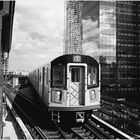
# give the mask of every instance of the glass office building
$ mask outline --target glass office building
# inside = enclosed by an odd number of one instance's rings
[[[97,59],[101,64],[102,69],[101,74],[101,88],[102,94],[121,95],[121,96],[131,94],[138,93],[140,90],[140,50],[140,30],[139,32],[140,24],[140,1],[83,1],[82,14],[82,25],[83,43],[82,41],[83,54],[87,54]]]

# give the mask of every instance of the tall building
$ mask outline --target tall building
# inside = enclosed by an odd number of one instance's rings
[[[70,0],[66,0],[65,3],[66,12],[64,13],[66,13],[65,18],[66,22],[65,20],[65,36],[64,43],[65,41],[64,50],[64,54],[81,54],[82,52],[82,34],[81,36],[82,32],[81,27],[82,27],[81,22],[81,15],[82,3],[80,1]]]
[[[87,54],[92,56],[96,58],[101,64],[102,69],[101,76],[101,85],[102,89],[101,90],[102,94],[120,95],[120,96],[139,93],[140,89],[140,31],[140,1],[114,1],[108,0],[106,1],[83,1],[82,12],[81,21],[82,19],[83,46],[82,44],[83,50],[83,54]]]

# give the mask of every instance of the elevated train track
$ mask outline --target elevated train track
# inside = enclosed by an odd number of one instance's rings
[[[133,139],[133,138],[125,133],[109,124],[101,119],[94,115],[92,115],[92,117],[90,121],[90,123],[93,127],[94,126],[96,125],[99,131],[100,131],[104,134],[102,135],[106,137],[104,138],[111,139]]]
[[[109,125],[107,123],[93,115],[92,116],[91,118],[87,118],[85,122],[81,124],[76,124],[73,126],[66,126],[65,124],[51,123],[51,127],[42,128],[33,123],[33,122],[29,116],[24,112],[23,111],[18,105],[14,103],[13,97],[10,97],[12,91],[13,93],[12,94],[21,94],[17,91],[15,91],[8,88],[5,88],[5,92],[9,93],[5,95],[12,99],[10,99],[14,105],[17,109],[16,109],[22,117],[22,120],[24,120],[26,128],[27,128],[32,137],[32,138],[39,139],[97,139],[95,138],[102,139],[113,139],[117,138],[122,139],[133,139],[133,138],[124,133],[117,129],[116,129]],[[25,97],[23,98],[28,100],[26,101],[29,102],[32,104],[32,100]],[[38,106],[34,105],[32,106],[36,107]]]
[[[12,107],[11,108],[15,107],[14,108],[19,115],[23,121],[25,125],[26,129],[27,127],[28,133],[32,134],[31,135],[30,138],[27,139],[31,139],[38,138],[36,139],[42,138],[40,139],[45,139],[47,138],[46,135],[43,134],[39,127],[38,127],[34,124],[29,116],[24,112],[23,111],[21,107],[16,103],[15,102],[13,96],[12,97],[11,93],[14,94],[19,94],[17,91],[9,88],[6,88],[5,86],[4,91],[6,94],[7,103],[8,102],[10,102],[11,106],[14,106]],[[27,99],[27,101],[32,101],[28,99],[30,98],[23,97]],[[20,129],[22,129],[21,127]]]
[[[14,120],[14,123],[15,121],[16,125],[18,128],[21,134],[23,139],[33,139],[29,132],[28,131],[28,130],[19,116],[16,112],[14,108],[13,107],[13,102],[11,98],[9,98],[11,97],[6,95],[5,99],[6,103],[6,107],[9,112],[10,110],[10,114],[13,116]]]
[[[140,108],[139,106],[125,101],[125,99],[118,99],[105,96],[102,96],[101,104],[101,108],[97,111],[99,112],[95,112],[95,115],[99,116],[99,117],[108,122],[117,128],[130,135],[133,137],[138,138],[140,138],[140,115],[139,110],[140,112]]]

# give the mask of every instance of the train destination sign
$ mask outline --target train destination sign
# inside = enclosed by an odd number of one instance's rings
[[[81,56],[77,55],[74,55],[73,58],[73,62],[81,62]]]

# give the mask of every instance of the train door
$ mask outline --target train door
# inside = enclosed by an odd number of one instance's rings
[[[69,69],[69,83],[68,81],[69,85],[69,105],[71,106],[82,105],[86,104],[84,103],[85,95],[85,85],[84,87],[85,83],[85,67],[83,66],[70,66]]]

